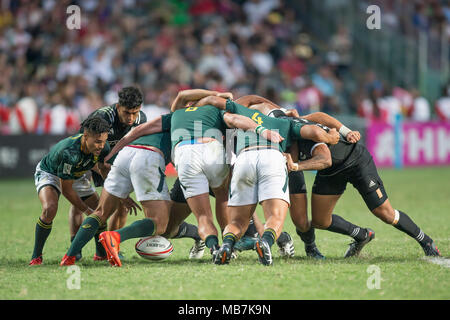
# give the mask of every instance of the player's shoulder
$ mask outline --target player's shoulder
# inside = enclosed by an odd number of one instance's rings
[[[116,109],[115,104],[111,104],[113,105],[104,106],[96,110],[89,115],[89,117],[97,116],[101,116],[103,118],[111,124],[115,122],[117,112]]]

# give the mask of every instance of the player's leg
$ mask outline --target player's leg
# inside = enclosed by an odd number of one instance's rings
[[[431,238],[421,230],[411,218],[405,213],[399,210],[394,209],[391,204],[386,193],[383,183],[377,171],[376,167],[370,154],[366,154],[367,162],[358,166],[358,170],[352,182],[354,186],[358,189],[366,204],[370,211],[377,217],[384,222],[392,225],[399,230],[416,240],[421,246],[427,256],[440,256],[439,251]]]
[[[304,243],[305,251],[308,257],[312,257],[318,259],[323,259],[325,258],[318,249],[315,243],[315,230],[308,219],[307,208],[307,190],[303,172],[299,171],[289,172],[289,188],[291,205],[289,210],[291,218],[296,228],[296,232]],[[289,242],[285,241],[284,249],[279,252],[286,252],[294,254],[294,248],[290,249]],[[282,237],[288,238],[282,234],[276,243],[278,243]]]
[[[116,230],[124,227],[126,223],[128,215],[128,211],[124,205],[120,204],[116,210],[113,214],[109,219],[108,222],[108,230]]]
[[[214,224],[212,211],[211,209],[209,197],[209,192],[201,194],[186,199],[188,204],[195,216],[198,223],[198,233],[200,237],[205,243],[212,253],[219,248],[218,232]]]
[[[238,251],[255,250],[256,242],[264,232],[264,225],[254,211],[252,217],[250,220],[247,228],[243,236],[238,240],[234,246],[234,249]]]
[[[33,251],[31,259],[29,265],[38,265],[42,264],[42,254],[45,243],[51,231],[52,227],[52,222],[56,215],[58,207],[59,194],[59,190],[54,187],[50,185],[42,187],[38,192],[38,196],[42,206],[42,211],[35,228],[35,239]]]
[[[216,255],[214,259],[214,264],[227,264],[231,258],[234,246],[237,240],[241,238],[247,228],[248,228],[249,222],[255,210],[257,203],[252,204],[239,206],[229,206],[230,223],[224,228],[223,235],[223,243]]]
[[[120,199],[125,199],[133,189],[130,177],[128,172],[130,161],[133,155],[131,148],[126,148],[119,153],[106,179],[100,196],[99,203],[95,211],[84,220],[75,237],[68,251],[61,261],[61,265],[70,265],[74,263],[75,259],[75,254],[78,252],[93,238],[100,228],[106,226],[107,219],[112,215],[120,203]]]
[[[354,239],[344,256],[347,257],[358,255],[365,245],[374,238],[374,233],[371,229],[358,226],[346,220],[337,214],[332,214],[337,202],[345,190],[347,182],[347,176],[351,173],[347,172],[343,172],[331,177],[324,177],[317,174],[315,180],[311,198],[312,220],[313,227],[349,236]]]
[[[261,238],[256,242],[256,249],[260,263],[267,265],[272,265],[272,260],[271,247],[281,234],[285,219],[290,203],[288,181],[288,173],[286,168],[284,156],[278,151],[271,149],[267,149],[258,151],[257,164],[257,179],[258,201],[262,206],[265,218],[264,232]]]
[[[266,222],[264,226],[264,232],[260,239],[256,242],[256,249],[260,262],[265,265],[272,265],[272,257],[270,249],[273,244],[279,237],[281,235],[285,219],[289,207],[289,203],[284,200],[280,199],[269,199],[261,202]]]

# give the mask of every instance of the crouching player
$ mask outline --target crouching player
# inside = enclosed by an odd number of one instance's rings
[[[107,177],[100,197],[99,204],[94,213],[85,219],[70,248],[61,261],[61,265],[73,265],[75,261],[74,254],[82,248],[96,233],[100,225],[105,224],[107,220],[114,212],[121,200],[128,199],[126,205],[133,208],[140,207],[127,196],[134,190],[137,200],[141,203],[146,218],[139,220],[124,228],[114,231],[108,231],[101,233],[99,239],[107,253],[108,260],[111,265],[120,267],[122,263],[118,255],[121,242],[133,238],[140,238],[165,233],[169,217],[170,199],[164,173],[166,165],[170,160],[171,149],[170,131],[169,133],[171,115],[165,115],[145,124],[155,129],[151,133],[134,140],[118,154]]]
[[[99,170],[104,170],[103,159],[109,153],[110,149],[107,139],[110,128],[106,121],[98,117],[94,117],[82,122],[82,133],[63,139],[50,149],[49,153],[37,164],[35,175],[35,182],[39,199],[42,205],[42,213],[36,225],[35,232],[35,243],[31,261],[28,265],[41,265],[43,260],[42,255],[43,248],[52,228],[52,223],[57,213],[59,196],[62,193],[73,206],[76,214],[91,214],[98,203],[98,196],[90,182],[89,170],[98,165]],[[97,250],[97,255],[104,250],[100,246]],[[79,255],[80,249],[72,255]]]

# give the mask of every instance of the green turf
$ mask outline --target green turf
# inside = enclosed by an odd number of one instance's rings
[[[255,252],[251,251],[242,253],[227,266],[217,266],[211,263],[209,252],[199,261],[188,261],[188,251],[194,241],[187,239],[173,240],[175,251],[169,259],[159,262],[151,262],[138,257],[134,250],[135,240],[124,241],[122,248],[128,258],[121,268],[111,268],[107,262],[93,262],[94,245],[90,242],[83,250],[84,259],[77,264],[81,273],[80,289],[69,289],[67,283],[71,276],[64,267],[59,267],[59,262],[69,246],[68,202],[61,197],[59,212],[54,222],[52,232],[44,249],[44,266],[28,267],[34,241],[34,228],[41,209],[35,190],[32,177],[27,180],[0,181],[0,204],[1,208],[0,239],[0,299],[345,299],[450,299],[450,269],[424,260],[422,250],[416,242],[394,228],[381,222],[370,214],[359,195],[350,185],[338,204],[335,212],[356,224],[374,229],[376,233],[376,239],[366,247],[359,258],[342,259],[350,238],[324,231],[316,231],[316,243],[327,259],[320,262],[305,258],[302,242],[296,234],[289,217],[284,228],[294,236],[296,251],[294,259],[286,260],[279,258],[277,247],[273,246],[274,266],[266,267],[259,264]],[[450,250],[450,168],[428,168],[430,169],[384,170],[380,171],[393,206],[409,214],[420,227],[435,240],[443,256],[448,257]],[[381,277],[380,289],[368,289],[367,282],[370,276],[367,268],[372,265],[379,267]],[[312,184],[313,175],[307,172],[306,177],[309,191]],[[188,222],[195,223],[194,217],[189,217]],[[128,222],[141,218],[132,216]],[[259,207],[258,214],[263,217]]]

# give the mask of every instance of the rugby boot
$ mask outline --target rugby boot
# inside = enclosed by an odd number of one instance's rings
[[[107,256],[102,256],[95,254],[94,253],[93,260],[94,261],[102,261],[107,260]]]
[[[29,266],[37,265],[41,265],[43,261],[42,255],[38,256],[40,257],[34,258],[29,262]]]
[[[254,250],[255,248],[256,243],[258,239],[259,238],[247,236],[244,236],[240,239],[238,240],[234,246],[234,249],[238,251]]]
[[[104,231],[106,232],[102,232],[99,236],[99,241],[102,245],[106,251],[108,260],[111,265],[121,267],[122,265],[121,261],[118,254],[119,254],[120,248],[120,234],[115,231]]]
[[[199,239],[200,240],[195,240],[195,241],[194,245],[191,248],[189,254],[189,259],[200,259],[203,257],[205,248],[205,243],[203,240]]]
[[[231,258],[232,253],[232,249],[230,244],[226,243],[224,243],[220,248],[218,251],[214,261],[215,264],[223,265],[224,264],[228,264]]]
[[[305,250],[307,257],[313,258],[318,260],[322,260],[325,259],[325,256],[323,256],[315,244],[315,243],[309,245],[305,244]]]
[[[285,257],[288,258],[293,257],[295,252],[294,247],[294,243],[292,237],[286,232],[282,232],[279,238],[278,238],[276,242],[279,248],[279,253],[281,257]]]
[[[69,266],[74,265],[76,260],[76,256],[69,256],[66,254],[65,254],[60,263],[60,266]]]
[[[261,238],[256,243],[256,251],[258,255],[259,261],[261,264],[266,265],[272,265],[273,263],[271,250],[269,245],[266,240]]]
[[[349,246],[349,247],[344,256],[346,258],[356,256],[358,256],[360,252],[367,243],[368,243],[375,238],[375,234],[373,230],[366,228],[366,237],[364,240],[360,241],[353,241]]]
[[[437,247],[434,243],[435,242],[431,241],[424,244],[421,244],[421,246],[424,251],[426,256],[441,256],[441,255]]]

